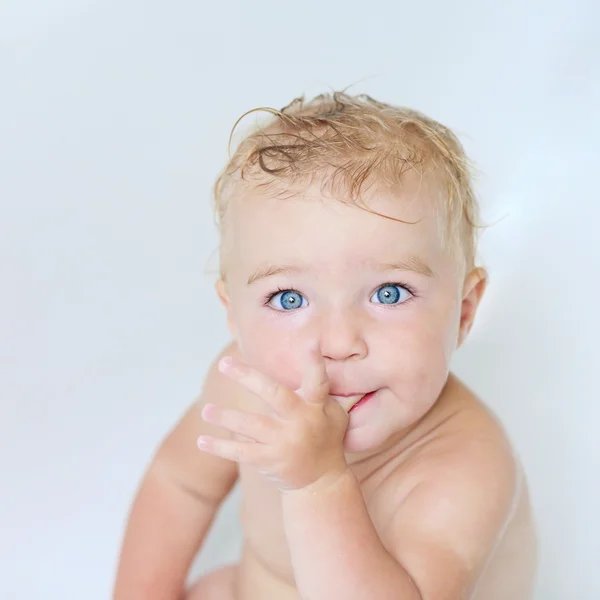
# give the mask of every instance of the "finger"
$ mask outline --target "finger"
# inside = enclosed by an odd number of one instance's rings
[[[270,405],[275,411],[281,415],[288,413],[298,404],[300,400],[293,392],[269,377],[254,369],[237,361],[230,357],[225,357],[219,361],[219,370],[224,374],[245,387],[250,391],[260,397]]]
[[[302,397],[308,402],[320,403],[325,402],[329,394],[329,382],[326,370],[325,360],[319,348],[315,347],[310,350],[306,369],[301,388],[302,392]]]
[[[264,451],[264,446],[256,442],[242,442],[222,439],[204,435],[197,438],[197,447],[201,450],[226,459],[240,463],[252,464],[260,460],[261,455]]]
[[[206,421],[235,433],[242,435],[254,441],[265,443],[272,441],[276,430],[276,424],[274,420],[268,416],[225,408],[220,407],[210,403],[205,405],[202,411],[202,416]]]

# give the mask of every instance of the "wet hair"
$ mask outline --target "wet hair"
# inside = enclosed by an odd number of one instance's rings
[[[403,181],[408,171],[416,172],[421,179],[429,182],[436,195],[434,206],[440,217],[440,235],[449,249],[458,250],[467,269],[474,266],[477,242],[479,209],[472,182],[472,167],[459,140],[449,128],[415,110],[382,103],[364,94],[352,96],[341,91],[318,95],[308,102],[301,96],[280,110],[263,107],[252,109],[240,117],[232,129],[229,144],[240,121],[250,113],[265,112],[271,115],[269,122],[258,125],[243,138],[214,183],[214,209],[219,229],[223,230],[229,202],[240,185],[250,186],[278,198],[288,199],[316,180],[337,199],[369,209],[363,200],[363,193],[374,184],[395,193],[401,193]]]

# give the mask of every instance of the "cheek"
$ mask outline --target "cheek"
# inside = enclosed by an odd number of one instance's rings
[[[402,363],[413,370],[428,366],[430,368],[441,361],[446,363],[448,340],[451,336],[453,328],[446,316],[429,312],[406,321],[403,327],[393,329],[385,333],[388,340],[388,346],[395,351],[388,353],[402,359]]]
[[[457,327],[454,321],[454,308],[436,311],[430,311],[407,321],[404,327],[385,332],[385,338],[379,345],[382,349],[381,354],[386,365],[386,372],[390,374],[390,387],[394,387],[394,392],[401,397],[419,404],[427,404],[434,401],[443,386],[447,376],[452,353],[455,347]]]
[[[257,319],[255,313],[245,320],[241,315],[237,322],[238,342],[246,363],[291,389],[297,389],[301,383],[302,364],[303,358],[306,354],[306,348],[299,338],[296,330],[290,327],[284,328],[274,318],[265,318]]]

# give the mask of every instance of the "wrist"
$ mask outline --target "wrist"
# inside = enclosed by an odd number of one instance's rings
[[[330,469],[308,484],[301,487],[289,489],[281,490],[283,496],[297,496],[321,494],[336,487],[345,479],[349,476],[354,478],[354,475],[345,462],[337,467]]]

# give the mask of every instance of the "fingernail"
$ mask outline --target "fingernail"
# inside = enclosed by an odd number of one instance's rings
[[[212,409],[214,405],[210,403],[207,403],[203,408],[201,412],[201,416],[205,421],[209,416],[210,418],[210,412]]]
[[[202,448],[206,448],[208,445],[208,439],[205,438],[201,436],[197,440],[197,446],[202,449]]]
[[[226,356],[222,358],[221,358],[218,364],[218,369],[222,372],[226,370],[232,366],[233,365],[233,361],[231,357],[227,356]]]

